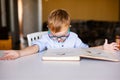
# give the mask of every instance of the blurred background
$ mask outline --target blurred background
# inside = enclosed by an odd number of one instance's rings
[[[54,9],[62,8],[67,10],[70,14],[71,18],[71,24],[76,27],[77,26],[84,25],[84,23],[88,25],[88,20],[90,24],[91,19],[94,23],[95,25],[97,20],[97,26],[100,21],[99,26],[102,22],[103,25],[102,26],[106,25],[106,24],[103,24],[107,22],[107,25],[108,27],[108,25],[112,23],[112,26],[117,27],[120,22],[120,0],[0,0],[0,48],[1,50],[10,49],[21,49],[27,46],[27,37],[26,39],[27,34],[35,32],[47,30],[46,26],[47,24],[47,17],[50,12]],[[78,33],[76,34],[80,34],[78,30],[77,32],[74,27],[72,30],[76,32]],[[77,29],[80,29],[82,27],[77,27]],[[80,24],[75,26],[76,25],[74,23]],[[106,29],[105,27],[104,29]],[[118,32],[120,32],[119,30]],[[109,24],[108,23],[109,21]]]

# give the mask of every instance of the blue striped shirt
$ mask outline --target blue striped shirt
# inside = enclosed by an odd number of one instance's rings
[[[81,40],[82,39],[79,39],[77,34],[73,32],[70,32],[70,34],[68,38],[63,42],[58,42],[51,39],[48,35],[48,33],[47,33],[43,35],[42,35],[41,39],[38,40],[33,42],[32,45],[38,45],[39,47],[39,52],[43,51],[47,49],[51,49],[62,48],[88,48],[89,46],[88,45],[83,43]]]

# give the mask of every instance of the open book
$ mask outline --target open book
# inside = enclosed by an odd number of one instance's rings
[[[80,61],[81,58],[86,58],[97,59],[101,60],[116,61],[120,61],[119,57],[120,59],[120,53],[116,52],[118,53],[114,53],[99,49],[95,48],[89,48],[85,49],[77,48],[67,48],[65,49],[49,49],[46,51],[45,52],[42,56],[42,60],[52,60],[50,61],[57,60],[61,60],[65,61],[63,60],[72,61]]]

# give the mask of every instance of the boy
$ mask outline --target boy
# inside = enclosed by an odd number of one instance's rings
[[[48,30],[49,28],[48,34],[44,34],[40,40],[33,42],[33,45],[24,49],[20,50],[9,50],[5,51],[5,55],[1,58],[0,59],[3,60],[9,60],[18,58],[24,56],[34,54],[38,52],[39,50],[39,52],[43,51],[47,49],[54,48],[88,48],[88,45],[83,43],[78,37],[75,33],[69,31],[71,30],[69,30],[70,24],[70,17],[69,15],[65,10],[61,9],[56,9],[58,10],[54,10],[49,14],[48,19]],[[95,48],[106,49],[104,50],[109,50],[113,51],[118,50],[117,45],[118,47],[117,43],[115,43],[107,44],[107,40],[105,40],[105,42],[103,46],[98,46]]]

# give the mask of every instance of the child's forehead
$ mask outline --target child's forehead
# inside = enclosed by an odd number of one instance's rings
[[[59,25],[60,29],[59,27],[60,30],[58,31],[64,31],[68,30],[69,26],[65,24]],[[53,27],[57,27],[59,26],[55,26]]]
[[[50,31],[51,32],[54,34],[59,33],[57,34],[61,33],[65,33],[70,29],[67,27],[63,27],[65,28],[61,28],[60,31],[55,33],[56,32]]]
[[[64,35],[69,31],[59,31],[61,32],[53,33],[51,33],[55,36],[60,36]]]

